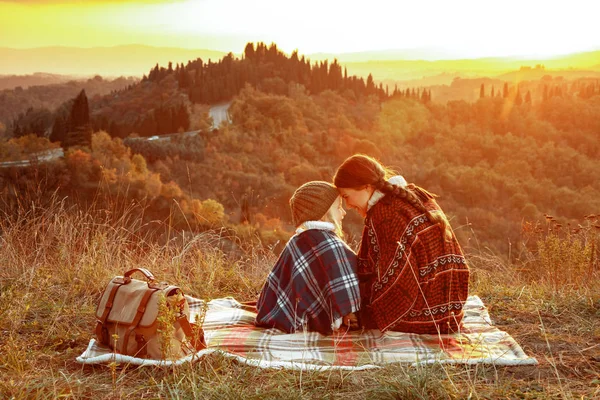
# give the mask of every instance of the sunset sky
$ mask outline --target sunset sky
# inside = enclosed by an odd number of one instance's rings
[[[126,44],[210,49],[240,53],[247,41],[275,42],[286,52],[297,49],[304,54],[320,52],[337,53],[376,50],[425,48],[433,53],[471,58],[489,56],[546,56],[600,49],[600,35],[598,25],[600,2],[576,0],[558,3],[545,0],[514,0],[494,1],[478,0],[368,1],[306,0],[293,2],[280,0],[94,0],[88,1],[66,0],[21,0],[17,1],[0,1],[0,47],[27,48],[61,45],[83,47],[110,46]]]

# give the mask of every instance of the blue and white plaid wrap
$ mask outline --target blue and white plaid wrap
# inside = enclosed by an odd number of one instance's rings
[[[335,321],[350,313],[356,312],[361,304],[356,270],[357,260],[355,253],[332,231],[325,229],[308,229],[297,234],[289,240],[268,277],[257,303],[257,326],[274,327],[289,333],[303,330],[314,331],[324,334],[330,334]]]

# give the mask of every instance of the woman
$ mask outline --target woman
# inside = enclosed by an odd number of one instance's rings
[[[468,295],[469,270],[460,246],[443,212],[429,192],[413,184],[407,185],[402,177],[389,178],[393,174],[374,159],[363,155],[354,155],[345,160],[335,173],[334,182],[347,206],[354,209],[366,219],[358,255],[358,271],[362,301],[359,319],[364,327],[406,332],[436,334],[457,331],[463,316],[463,307]]]
[[[257,302],[257,325],[276,328],[289,333],[303,330],[316,331],[326,335],[344,325],[345,329],[358,327],[358,321],[354,313],[358,310],[360,303],[358,280],[356,273],[356,256],[340,238],[342,221],[346,213],[342,206],[342,201],[337,190],[332,184],[321,181],[313,181],[305,184],[298,188],[290,199],[290,205],[294,224],[297,228],[296,233],[288,242],[268,277]]]

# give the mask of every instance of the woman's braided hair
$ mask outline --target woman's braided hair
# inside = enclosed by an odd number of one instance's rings
[[[419,211],[426,214],[429,220],[433,223],[439,224],[445,233],[446,238],[450,238],[452,234],[449,228],[449,224],[443,212],[432,212],[426,209],[423,203],[437,196],[414,184],[410,184],[405,187],[393,184],[387,180],[396,173],[385,167],[375,159],[366,155],[358,154],[347,158],[337,170],[333,180],[336,187],[341,188],[358,188],[367,185],[371,185],[376,189],[386,194],[390,194],[395,196],[410,204]]]

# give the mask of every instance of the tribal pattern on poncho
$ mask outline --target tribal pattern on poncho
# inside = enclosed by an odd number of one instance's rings
[[[340,318],[359,309],[360,299],[356,267],[357,261],[356,256],[342,240],[333,231],[320,229],[308,229],[292,237],[286,245],[268,278],[263,288],[257,303],[258,314],[256,320],[257,325],[276,328],[289,333],[302,330],[316,331],[325,334],[331,334],[333,323]]]
[[[444,333],[457,330],[463,317],[462,309],[468,295],[469,270],[461,249],[453,233],[450,240],[446,240],[440,226],[431,222],[426,215],[395,195],[386,195],[370,208],[367,214],[360,248],[358,269],[362,300],[361,322],[365,327],[416,333]],[[432,197],[423,204],[429,211],[442,212]]]

